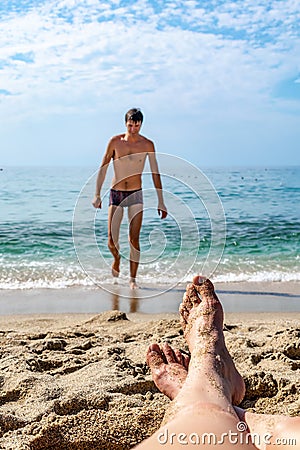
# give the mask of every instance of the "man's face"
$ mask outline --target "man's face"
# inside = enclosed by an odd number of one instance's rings
[[[128,120],[126,123],[126,127],[129,134],[138,134],[140,130],[142,124],[139,120],[139,122],[135,122],[132,120]]]

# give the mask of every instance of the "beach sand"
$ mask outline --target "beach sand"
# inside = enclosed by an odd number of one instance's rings
[[[187,347],[182,334],[178,313],[161,312],[154,314],[139,312],[109,310],[99,313],[65,313],[11,314],[7,311],[0,316],[0,448],[16,450],[76,450],[124,450],[130,448],[150,435],[159,427],[169,400],[156,390],[145,362],[146,349],[150,343],[168,341],[174,346],[187,351]],[[227,312],[225,307],[225,335],[228,348],[246,383],[246,395],[241,406],[260,413],[277,413],[295,416],[300,414],[300,311],[290,312]],[[255,289],[259,304],[264,302],[263,289],[261,295]]]

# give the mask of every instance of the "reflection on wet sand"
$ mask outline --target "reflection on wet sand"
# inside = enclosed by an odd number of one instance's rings
[[[130,300],[129,305],[130,306],[129,311],[130,313],[134,313],[138,312],[139,308],[139,298],[135,295],[137,294],[133,294],[129,299]],[[115,293],[111,293],[111,300],[112,310],[120,310],[120,296],[118,293],[114,292]]]

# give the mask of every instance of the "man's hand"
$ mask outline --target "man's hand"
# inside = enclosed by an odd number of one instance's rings
[[[102,203],[101,198],[100,196],[95,195],[93,200],[92,203],[95,208],[97,208],[97,209],[102,207]]]
[[[160,219],[164,219],[166,218],[168,213],[167,214],[167,209],[165,205],[163,204],[159,204],[158,207],[158,215],[162,218]]]

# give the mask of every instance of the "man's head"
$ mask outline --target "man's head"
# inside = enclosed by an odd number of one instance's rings
[[[126,124],[129,120],[135,123],[141,122],[140,123],[142,124],[143,120],[143,116],[142,112],[139,109],[135,108],[131,108],[125,115],[125,122]]]

